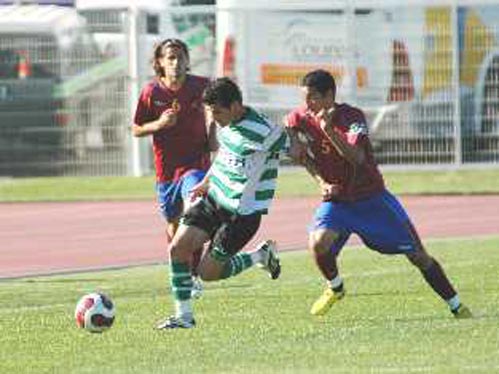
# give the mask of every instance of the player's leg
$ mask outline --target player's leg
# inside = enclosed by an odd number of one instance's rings
[[[157,183],[156,188],[157,198],[160,211],[166,222],[165,232],[168,243],[170,243],[178,227],[179,216],[180,216],[182,209],[182,202],[180,198],[181,188],[181,182],[165,182],[163,183]]]
[[[202,179],[205,172],[193,172],[175,182],[161,183],[157,184],[157,193],[160,209],[166,221],[166,226],[165,231],[168,243],[171,243],[179,224],[179,219],[182,212],[189,208],[191,201],[188,195],[191,188]],[[197,274],[197,270],[202,252],[202,247],[194,251],[191,260],[191,268],[193,279],[192,295],[195,299],[202,297],[203,287],[202,283]]]
[[[193,282],[191,270],[191,261],[193,252],[207,242],[214,232],[219,227],[220,223],[213,214],[214,210],[206,200],[202,200],[190,209],[183,217],[180,225],[174,237],[170,246],[170,285],[175,308],[175,314],[156,326],[158,329],[189,328],[194,326],[194,322],[192,304],[192,292]]]
[[[427,253],[419,238],[419,236],[411,222],[407,222],[408,229],[413,237],[416,244],[415,246],[416,250],[413,252],[407,253],[406,256],[411,263],[419,269],[428,285],[448,304],[450,310],[456,318],[468,318],[472,317],[471,312],[461,301],[458,294],[448,278],[444,270],[438,261]]]
[[[386,190],[385,192],[376,197],[359,203],[356,211],[365,212],[357,219],[360,224],[357,232],[369,247],[382,253],[389,254],[401,253],[406,255],[410,262],[420,270],[425,280],[430,286],[449,306],[452,312],[458,317],[470,316],[469,310],[462,305],[458,295],[439,262],[427,253],[420,239],[405,210],[398,200]]]
[[[202,259],[200,266],[200,274],[203,280],[212,281],[236,276],[245,270],[257,265],[264,267],[269,273],[272,279],[278,278],[280,271],[280,263],[277,256],[275,242],[271,241],[266,241],[250,252],[240,252],[243,247],[248,243],[257,231],[260,224],[261,217],[258,213],[254,215],[239,216],[234,220],[226,220],[216,233],[213,239],[209,250]]]
[[[314,315],[324,315],[336,301],[342,299],[345,293],[344,288],[343,281],[339,273],[337,263],[337,258],[342,248],[348,239],[350,233],[339,225],[343,211],[341,204],[329,202],[323,202],[316,211],[311,231],[309,235],[309,248],[314,258],[316,265],[326,281],[326,288],[323,293],[314,303],[310,311]]]
[[[183,205],[183,212],[187,211],[194,202],[191,197],[190,193],[193,187],[202,181],[207,172],[195,169],[183,176],[181,182],[181,193]],[[203,285],[198,273],[198,268],[203,252],[203,247],[196,249],[193,253],[191,261],[191,269],[193,277],[193,282],[192,297],[196,299],[201,298],[203,291]]]

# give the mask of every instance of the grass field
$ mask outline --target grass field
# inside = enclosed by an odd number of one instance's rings
[[[471,320],[455,320],[448,311],[446,305],[435,296],[415,269],[402,257],[381,255],[365,250],[347,247],[340,260],[348,295],[322,319],[308,315],[309,306],[322,290],[322,282],[308,254],[303,251],[282,254],[283,274],[279,280],[271,281],[260,270],[251,270],[233,279],[207,285],[205,296],[195,304],[198,325],[194,330],[157,332],[152,329],[154,322],[168,314],[171,304],[166,288],[167,274],[165,266],[140,267],[109,271],[0,281],[0,373],[10,374],[41,373],[117,373],[371,373],[499,373],[499,282],[499,237],[486,239],[459,241],[434,241],[428,243],[429,250],[441,261],[475,315]],[[117,319],[112,329],[104,334],[92,334],[76,329],[73,318],[73,309],[80,295],[97,289],[109,294],[117,305]]]
[[[52,201],[150,199],[155,199],[154,177],[143,177],[139,178],[129,177],[68,177],[66,178],[44,178],[6,179],[0,180],[0,202],[27,201]],[[475,194],[492,193],[499,194],[499,169],[476,169],[478,170],[440,171],[412,171],[408,172],[388,171],[384,173],[387,184],[391,191],[397,194]],[[279,177],[277,197],[293,197],[318,196],[318,189],[314,181],[301,169],[287,169],[283,168]]]

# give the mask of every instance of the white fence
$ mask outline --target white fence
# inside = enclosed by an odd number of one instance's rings
[[[0,7],[0,176],[71,175],[136,175],[153,173],[150,139],[132,139],[130,133],[131,117],[140,88],[151,76],[150,60],[154,42],[166,37],[181,37],[190,47],[193,73],[215,77],[222,72],[233,76],[242,87],[246,102],[262,110],[279,123],[286,112],[299,103],[299,81],[306,71],[319,67],[329,69],[337,78],[339,100],[353,103],[366,110],[378,162],[389,165],[424,165],[458,166],[478,163],[493,166],[499,164],[499,3],[486,5],[460,6],[456,5],[395,7],[314,9],[225,9],[217,13],[211,6],[175,7],[153,12],[137,9],[78,10],[64,7],[64,12],[73,14],[74,20],[69,33],[56,27],[56,18],[46,21],[53,26],[30,33],[8,25],[7,19],[15,20],[15,12],[8,15],[5,7]],[[217,67],[217,49],[220,62],[226,65]],[[41,15],[33,16],[42,24]]]

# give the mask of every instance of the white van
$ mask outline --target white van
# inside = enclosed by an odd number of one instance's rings
[[[339,95],[348,98],[355,94],[377,100],[383,97],[383,93],[369,88],[387,86],[388,72],[379,75],[380,67],[364,63],[371,60],[387,61],[390,52],[388,43],[373,43],[375,26],[383,22],[384,12],[365,8],[357,10],[346,7],[347,1],[312,1],[304,2],[279,0],[270,2],[259,0],[244,3],[234,0],[218,0],[217,5],[217,29],[218,73],[236,78],[242,87],[246,98],[252,104],[269,104],[277,106],[293,106],[300,102],[296,86],[302,76],[308,71],[318,68],[324,68],[333,72],[339,86]],[[363,29],[359,41],[370,48],[359,47],[362,51],[354,50],[351,43],[352,31],[352,16]]]
[[[372,0],[343,1],[337,0],[284,0],[243,2],[235,0],[217,0],[217,36],[218,74],[235,78],[241,86],[246,100],[249,104],[276,111],[295,107],[300,101],[299,81],[307,71],[319,68],[327,69],[335,76],[338,86],[338,100],[353,102],[363,107],[372,117],[370,122],[374,137],[390,140],[397,137],[421,143],[441,138],[438,152],[452,156],[452,137],[457,136],[455,102],[459,99],[462,133],[468,137],[494,130],[499,136],[499,109],[494,116],[497,125],[491,126],[491,107],[499,107],[498,95],[499,84],[491,78],[498,75],[499,6],[493,4],[478,6],[472,1],[450,2],[446,1],[408,0],[403,5],[393,0],[376,1]],[[453,21],[457,22],[460,37],[453,37]],[[393,113],[389,121],[384,117],[385,113]],[[460,5],[454,13],[452,4]],[[459,83],[459,95],[456,89],[455,81]],[[455,74],[457,65],[460,75]]]

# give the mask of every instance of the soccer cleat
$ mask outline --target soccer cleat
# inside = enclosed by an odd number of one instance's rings
[[[197,277],[193,277],[193,287],[191,292],[191,296],[193,299],[197,299],[201,298],[204,290],[203,285],[203,284],[200,278],[196,276]]]
[[[311,314],[317,316],[321,316],[327,313],[333,304],[343,298],[345,294],[345,291],[335,292],[331,288],[327,288],[323,293],[314,303],[310,311]]]
[[[460,304],[456,309],[452,310],[451,311],[455,318],[458,319],[468,319],[473,317],[472,313],[471,313],[470,309],[463,304]]]
[[[187,319],[185,318],[181,318],[174,316],[173,316],[168,317],[168,318],[156,325],[156,329],[158,330],[179,329],[177,328],[187,329],[195,327],[195,321],[192,317]]]
[[[277,246],[275,241],[271,240],[267,240],[258,246],[258,251],[263,252],[263,259],[259,266],[268,272],[271,279],[275,279],[279,278],[281,271],[280,259],[277,254]]]

